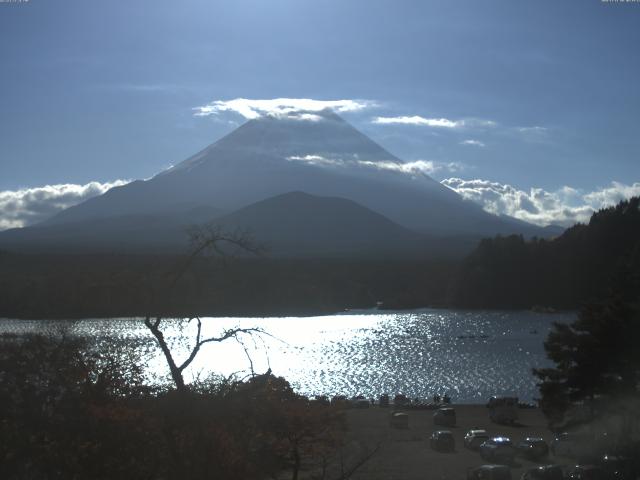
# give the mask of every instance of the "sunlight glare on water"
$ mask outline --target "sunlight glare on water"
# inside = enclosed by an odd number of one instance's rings
[[[256,373],[264,373],[269,367],[274,374],[284,376],[298,392],[308,395],[328,394],[361,395],[376,397],[383,393],[403,393],[411,397],[429,398],[435,394],[449,394],[455,402],[481,402],[493,394],[515,394],[525,401],[533,401],[537,394],[532,368],[549,365],[544,353],[543,342],[553,322],[567,322],[574,319],[574,314],[543,314],[528,312],[510,312],[426,310],[405,312],[382,312],[374,310],[313,317],[230,318],[203,318],[203,337],[216,336],[228,328],[260,328],[268,334],[243,335],[241,344],[232,340],[205,345],[186,373],[186,379],[204,378],[213,373],[228,376],[235,373],[240,377],[249,375],[251,363]],[[81,335],[152,338],[141,319],[87,320],[73,323],[74,332]],[[196,324],[165,319],[163,326],[178,363],[187,356],[189,342],[195,338]],[[3,320],[1,331],[40,331],[53,328],[56,322]],[[157,380],[167,375],[166,364],[158,349],[148,363],[148,370]]]

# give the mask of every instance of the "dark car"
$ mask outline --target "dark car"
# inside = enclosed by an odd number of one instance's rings
[[[559,465],[544,465],[528,469],[522,475],[520,480],[564,480],[564,468]]]
[[[569,480],[608,480],[608,477],[605,471],[601,468],[597,466],[591,465],[575,465],[569,472],[566,478]]]
[[[496,462],[512,463],[517,453],[517,451],[512,442],[508,437],[493,437],[482,444],[479,449],[481,457],[484,459]]]
[[[467,470],[467,480],[511,480],[512,476],[509,467],[502,465],[484,465]]]
[[[518,453],[524,457],[531,460],[538,460],[547,456],[549,452],[549,447],[547,443],[544,439],[536,437],[528,437],[517,444]]]
[[[439,408],[433,415],[433,421],[435,425],[440,425],[450,427],[456,426],[456,413],[454,408]]]
[[[370,401],[365,398],[364,396],[360,395],[355,397],[351,400],[351,405],[355,407],[356,408],[369,408],[370,404]]]
[[[451,431],[445,430],[439,430],[432,433],[430,440],[430,445],[432,449],[439,451],[445,451],[449,452],[455,450],[455,442],[454,437]]]
[[[550,449],[554,456],[560,456],[576,458],[583,458],[591,455],[594,449],[594,442],[592,436],[582,433],[565,432],[558,435],[551,444]]]
[[[612,480],[635,480],[638,476],[631,459],[627,457],[622,456],[604,455],[600,460],[599,465],[606,473],[608,478]]]
[[[393,403],[394,403],[394,406],[399,407],[410,405],[410,400],[403,394],[398,394],[396,395],[395,395]]]

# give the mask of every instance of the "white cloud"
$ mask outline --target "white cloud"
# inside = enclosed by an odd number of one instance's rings
[[[321,120],[322,120],[323,117],[319,115],[315,114],[307,113],[298,113],[296,114],[292,114],[288,115],[288,118],[296,120],[307,121],[317,122]]]
[[[438,172],[456,173],[465,170],[467,166],[461,163],[455,162],[440,162],[429,160],[417,160],[404,163],[385,160],[378,161],[372,160],[363,160],[359,158],[357,154],[345,157],[329,157],[318,154],[309,154],[305,155],[298,155],[286,157],[286,160],[305,163],[309,165],[331,167],[360,167],[385,171],[390,171],[410,175],[426,174],[431,175]]]
[[[458,120],[453,120],[445,118],[429,118],[416,115],[412,116],[407,116],[385,117],[377,116],[370,121],[375,124],[389,125],[390,124],[423,126],[435,128],[455,129],[468,128],[491,128],[497,126],[497,123],[491,120],[475,118],[466,118]]]
[[[551,141],[551,131],[549,128],[541,126],[526,126],[522,127],[515,127],[511,129],[512,133],[518,138],[526,142],[533,143],[545,143]]]
[[[627,199],[631,197],[640,195],[640,183],[637,182],[630,185],[627,185],[619,182],[613,181],[610,186],[584,195],[584,199],[588,204],[597,209],[603,206],[609,206],[618,203],[622,200]]]
[[[464,170],[465,166],[463,164],[456,162],[439,162],[428,160],[417,160],[412,162],[400,163],[385,161],[380,162],[366,161],[357,161],[359,165],[370,167],[382,170],[389,170],[414,175],[420,173],[424,173],[430,175],[440,171],[446,171],[452,173],[458,172]]]
[[[548,128],[540,126],[531,126],[527,127],[517,127],[516,130],[521,133],[526,134],[543,134],[547,132],[548,132]]]
[[[459,143],[462,145],[473,146],[480,147],[484,147],[487,145],[486,144],[480,141],[472,139],[468,139],[461,142]]]
[[[414,125],[441,128],[458,128],[464,126],[464,120],[455,121],[444,118],[427,118],[415,115],[417,116],[380,117],[374,117],[371,123],[380,124],[395,124]]]
[[[610,186],[590,192],[585,192],[566,186],[556,191],[550,192],[540,188],[531,188],[528,192],[506,184],[479,179],[465,180],[458,178],[449,178],[440,182],[455,191],[465,198],[473,201],[483,206],[486,211],[496,214],[506,214],[522,220],[542,226],[552,224],[567,226],[580,222],[588,222],[591,214],[599,209],[613,205],[620,201],[640,194],[640,182],[629,185],[613,181]]]
[[[344,162],[340,159],[332,159],[319,155],[306,155],[302,156],[292,156],[286,157],[287,160],[292,161],[297,161],[313,165],[342,165]]]
[[[318,121],[321,117],[309,112],[319,112],[326,109],[330,109],[340,113],[358,111],[375,105],[375,103],[367,100],[344,99],[340,100],[320,100],[300,98],[254,99],[237,98],[229,101],[218,100],[203,106],[194,108],[196,116],[203,116],[216,115],[221,112],[235,112],[248,119],[254,119],[266,115],[281,117],[285,116],[301,120]]]
[[[92,182],[83,185],[71,184],[61,184],[16,190],[0,191],[0,230],[22,227],[41,221],[69,207],[88,199],[102,194],[111,188],[129,183],[128,181],[118,180],[106,183]]]

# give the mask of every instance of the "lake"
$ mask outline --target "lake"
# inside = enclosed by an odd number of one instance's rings
[[[576,317],[574,313],[544,314],[525,311],[511,312],[423,309],[399,312],[370,310],[312,317],[234,318],[203,318],[203,336],[219,334],[223,329],[237,327],[259,327],[270,334],[248,336],[240,343],[233,340],[205,345],[185,378],[203,378],[212,373],[228,376],[234,373],[241,377],[249,374],[252,366],[258,374],[271,368],[274,374],[284,376],[298,392],[308,395],[319,394],[376,397],[383,393],[403,393],[410,397],[430,398],[435,394],[448,394],[457,403],[482,403],[492,394],[516,395],[523,401],[532,402],[538,395],[531,368],[550,365],[544,354],[543,343],[553,322],[571,322]],[[141,319],[87,319],[64,325],[75,334],[105,337],[153,339]],[[187,352],[186,344],[195,335],[195,323],[164,321],[165,335],[171,341],[178,360]],[[56,332],[64,322],[4,319],[0,321],[0,332]],[[158,349],[146,358],[149,376],[158,382],[166,381],[168,370]]]

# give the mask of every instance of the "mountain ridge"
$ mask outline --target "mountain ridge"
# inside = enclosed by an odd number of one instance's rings
[[[496,216],[486,212],[478,205],[468,201],[422,172],[407,170],[399,159],[331,111],[314,112],[314,121],[285,117],[262,117],[249,121],[189,158],[147,180],[139,180],[112,189],[107,192],[61,212],[36,226],[24,229],[21,233],[0,233],[0,246],[5,244],[8,237],[34,238],[43,233],[42,227],[58,227],[59,239],[68,234],[70,240],[76,237],[92,238],[82,229],[94,229],[101,221],[113,226],[113,235],[122,237],[122,245],[126,244],[125,236],[130,230],[118,231],[118,218],[137,215],[140,220],[139,230],[145,230],[145,221],[149,222],[149,229],[159,235],[152,225],[164,216],[171,225],[180,216],[189,217],[189,209],[200,208],[229,213],[288,192],[302,192],[317,197],[349,200],[383,217],[406,230],[431,237],[477,237],[516,233],[528,236],[548,236],[544,229],[509,217]],[[374,217],[358,210],[372,221]],[[153,244],[158,238],[148,235]],[[325,229],[337,228],[327,223]]]

